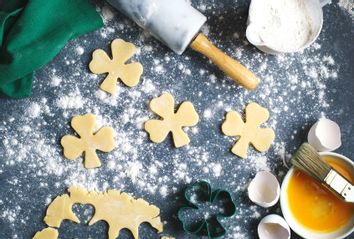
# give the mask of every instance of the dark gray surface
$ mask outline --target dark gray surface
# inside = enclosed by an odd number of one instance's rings
[[[200,1],[192,1],[208,16],[209,36],[219,46],[237,58],[237,49],[243,49],[240,61],[246,63],[263,81],[255,92],[247,93],[225,77],[212,65],[199,55],[188,49],[183,56],[177,56],[151,38],[146,38],[141,30],[119,14],[106,24],[116,30],[104,38],[101,31],[88,34],[68,44],[53,61],[36,73],[32,97],[22,100],[0,99],[0,238],[31,238],[35,232],[45,227],[42,221],[49,199],[66,192],[71,180],[87,185],[96,184],[98,189],[109,188],[119,189],[145,199],[161,208],[161,218],[167,222],[164,233],[179,238],[195,238],[184,233],[175,217],[178,207],[182,205],[182,190],[188,181],[185,177],[180,180],[176,174],[176,166],[184,162],[187,166],[186,173],[191,180],[205,179],[210,181],[213,188],[226,188],[232,193],[237,207],[236,215],[224,221],[224,225],[229,231],[226,238],[257,238],[256,228],[260,219],[271,212],[279,213],[279,205],[267,210],[255,206],[248,199],[245,189],[249,181],[260,168],[254,163],[261,154],[250,150],[250,159],[242,160],[231,154],[229,150],[235,139],[221,135],[220,126],[226,111],[230,107],[240,112],[248,102],[254,101],[268,108],[271,113],[270,123],[276,126],[277,138],[274,146],[266,155],[269,167],[281,181],[287,169],[283,166],[282,157],[284,153],[279,148],[283,143],[286,153],[291,153],[305,140],[309,128],[323,113],[341,126],[343,145],[336,151],[354,159],[353,139],[354,135],[353,121],[354,101],[354,30],[351,16],[335,4],[324,8],[324,28],[317,42],[322,48],[312,47],[301,53],[280,58],[263,54],[247,43],[244,35],[249,1]],[[119,136],[126,132],[124,137],[142,139],[142,143],[136,143],[137,156],[121,152],[123,138],[119,142],[115,154],[100,154],[103,166],[92,176],[84,169],[80,160],[69,162],[63,158],[59,141],[62,136],[74,132],[67,126],[71,117],[94,109],[99,109],[101,115],[108,118],[109,124],[117,130]],[[176,98],[176,104],[188,99],[193,102],[201,118],[196,134],[189,131],[191,146],[178,149],[173,148],[170,138],[160,144],[152,144],[143,130],[134,123],[123,123],[121,116],[131,106],[139,112],[135,117],[146,116],[153,117],[148,111],[147,102],[165,91],[171,91]],[[107,49],[110,42],[116,38],[122,38],[141,47],[148,45],[153,47],[153,51],[142,51],[135,59],[144,64],[144,78],[135,89],[129,89],[118,83],[122,90],[118,97],[117,105],[109,106],[94,96],[102,76],[94,79],[87,68],[93,50],[97,48]],[[152,185],[167,186],[169,193],[165,200],[157,193],[151,193],[134,183],[129,177],[119,174],[127,165],[129,158],[138,158],[144,166],[159,160],[163,165],[157,176],[151,177],[146,173],[142,174],[142,180]],[[78,226],[66,221],[60,229],[60,238],[105,238],[106,226],[102,221],[89,227],[82,223]],[[323,57],[328,55],[334,58],[336,65],[327,67],[338,73],[338,79],[332,79],[319,74],[317,81],[311,79],[305,69],[307,65],[319,70]],[[75,91],[77,87],[83,98],[88,99],[85,105],[77,109],[61,109],[56,106],[57,99]],[[43,107],[40,116],[32,119],[27,116],[28,108],[34,101]],[[211,163],[220,163],[223,169],[220,177],[203,171]],[[309,82],[306,87],[292,90],[293,83],[289,79],[289,75],[299,75],[299,82]],[[61,175],[47,170],[46,163],[51,160],[55,161],[59,170],[67,167]],[[141,238],[158,238],[149,226],[142,226]],[[50,85],[53,68],[63,80],[57,88]],[[77,206],[81,219],[89,216],[88,206]],[[150,79],[157,89],[152,92],[145,92],[143,86]],[[114,170],[108,168],[107,158],[115,161],[123,168]],[[160,74],[156,70],[154,59],[160,60],[166,72]],[[27,125],[40,134],[21,132],[21,125]],[[23,160],[19,159],[20,150],[27,145],[31,146]],[[77,56],[74,51],[79,44],[86,50],[82,56]],[[182,73],[178,66],[180,63],[191,70],[191,75]],[[208,108],[212,108],[212,117],[205,119],[203,113]],[[318,94],[325,92],[326,102],[320,102]],[[157,179],[168,175],[169,180],[160,184]],[[202,154],[208,154],[209,162],[201,162]],[[129,238],[129,232],[123,231],[119,238]],[[209,74],[214,74],[217,79],[211,84]],[[139,97],[132,96],[129,92],[141,92]],[[206,70],[205,76],[199,73],[200,68]],[[268,65],[264,71],[261,66],[265,61]],[[289,107],[288,111],[281,110],[284,104]],[[15,139],[19,142],[8,143],[8,139]],[[168,63],[163,60],[166,56],[171,59]],[[232,37],[235,32],[239,34],[239,38]],[[304,59],[311,59],[310,63],[304,63]],[[45,140],[44,146],[36,143]],[[126,25],[122,31],[120,23]],[[218,107],[220,100],[224,106]],[[67,60],[74,62],[66,65]],[[270,76],[277,80],[270,80]]]

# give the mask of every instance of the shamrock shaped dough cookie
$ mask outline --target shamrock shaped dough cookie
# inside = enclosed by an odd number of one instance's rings
[[[143,66],[139,63],[132,63],[126,64],[127,61],[135,54],[137,50],[135,46],[131,43],[126,42],[121,39],[116,39],[111,43],[112,60],[106,53],[106,52],[100,49],[94,51],[93,54],[92,60],[89,65],[91,72],[98,74],[108,73],[105,79],[100,86],[101,89],[114,95],[117,89],[116,83],[119,78],[125,85],[131,87],[136,86],[143,72]]]
[[[268,110],[255,103],[251,103],[247,105],[245,112],[246,116],[246,122],[243,122],[241,115],[234,111],[228,112],[225,120],[222,126],[222,131],[225,135],[239,137],[238,141],[233,147],[231,151],[235,154],[243,158],[247,157],[247,155],[249,144],[252,144],[258,151],[263,152],[268,150],[274,140],[275,136],[273,129],[269,128],[260,128],[260,125],[267,121],[269,117],[269,113]]]
[[[195,110],[193,104],[190,102],[183,102],[180,106],[177,112],[175,114],[174,106],[175,102],[173,96],[169,93],[165,93],[157,98],[153,99],[150,103],[150,109],[162,118],[161,120],[148,120],[144,126],[146,131],[149,133],[151,141],[157,143],[161,143],[167,136],[171,131],[175,147],[180,147],[188,144],[190,140],[187,134],[183,131],[182,127],[193,126],[197,124],[199,120],[199,116]]]
[[[64,149],[64,156],[70,160],[74,160],[84,153],[84,164],[86,168],[95,168],[101,166],[101,162],[97,155],[96,150],[99,150],[104,152],[108,152],[112,151],[115,147],[115,145],[113,133],[113,129],[110,127],[103,127],[96,132],[94,132],[96,124],[96,116],[89,113],[82,116],[76,116],[72,118],[71,124],[72,128],[76,131],[79,137],[68,135],[64,136],[61,140],[61,144]]]
[[[55,198],[48,207],[44,221],[49,227],[36,233],[33,239],[57,239],[59,235],[58,229],[64,220],[69,220],[79,224],[80,221],[72,210],[73,205],[77,203],[82,204],[91,204],[95,209],[94,215],[88,224],[92,225],[97,222],[102,220],[108,223],[109,227],[108,234],[108,239],[114,239],[118,237],[121,229],[125,228],[131,231],[134,238],[139,239],[139,227],[142,222],[147,222],[160,233],[163,231],[163,225],[160,218],[160,209],[142,199],[136,199],[125,193],[115,190],[109,190],[106,192],[89,192],[83,188],[75,187],[68,188],[69,194],[64,194]]]

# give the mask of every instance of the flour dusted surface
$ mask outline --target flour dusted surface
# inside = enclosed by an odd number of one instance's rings
[[[335,119],[349,119],[351,108],[334,105],[340,95],[348,100],[345,89],[337,87],[344,84],[345,74],[348,70],[341,55],[326,49],[329,35],[328,28],[321,34],[319,40],[302,53],[274,57],[263,54],[248,44],[244,35],[247,7],[240,2],[240,6],[229,7],[227,0],[223,9],[219,1],[194,1],[195,6],[209,16],[208,24],[205,28],[210,39],[223,49],[249,67],[262,81],[256,92],[247,92],[234,84],[205,59],[189,50],[183,56],[177,56],[113,10],[106,8],[106,27],[69,43],[51,63],[36,73],[32,98],[19,101],[5,101],[1,106],[0,127],[0,153],[1,157],[0,174],[2,189],[0,193],[0,222],[7,226],[0,233],[0,238],[30,238],[36,230],[42,229],[41,221],[46,207],[55,196],[63,194],[68,186],[75,184],[91,190],[101,191],[112,188],[130,193],[135,197],[143,198],[161,208],[162,218],[168,233],[182,239],[193,238],[182,233],[174,220],[174,207],[181,202],[181,191],[185,184],[200,179],[209,180],[214,188],[226,188],[233,194],[237,207],[237,215],[223,222],[229,232],[225,238],[253,238],[258,221],[269,212],[254,205],[248,201],[246,191],[248,183],[259,170],[272,170],[281,180],[287,170],[283,163],[295,149],[310,125],[323,114]],[[239,159],[229,151],[235,141],[232,137],[223,136],[220,127],[226,112],[231,110],[242,111],[246,104],[254,101],[269,109],[271,118],[268,124],[276,130],[277,139],[267,155],[250,150],[248,159]],[[161,144],[152,144],[142,126],[145,121],[155,117],[148,109],[148,102],[164,92],[171,92],[179,103],[185,100],[192,101],[202,121],[187,131],[191,141],[190,146],[174,149],[170,136]],[[72,116],[89,112],[98,115],[99,126],[108,125],[114,128],[117,148],[109,154],[99,154],[103,167],[86,171],[81,160],[69,161],[63,157],[59,140],[63,135],[74,133],[69,124]],[[132,89],[118,83],[118,92],[114,97],[98,89],[104,77],[89,73],[87,67],[93,50],[99,48],[107,50],[110,42],[117,37],[133,43],[141,50],[132,60],[142,62],[145,70],[140,83]],[[105,231],[102,225],[87,227],[81,225],[67,224],[62,238],[99,238]],[[146,230],[144,239],[156,238],[156,233]],[[344,135],[353,130],[348,126],[342,124]],[[276,205],[271,211],[279,214],[279,209]],[[83,215],[90,214],[90,210],[83,208]],[[125,233],[121,238],[129,238]],[[28,198],[37,198],[34,202]],[[239,25],[232,24],[237,20]]]

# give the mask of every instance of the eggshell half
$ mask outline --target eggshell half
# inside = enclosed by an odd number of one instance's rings
[[[312,126],[308,134],[308,141],[314,148],[320,152],[334,151],[335,150],[341,146],[341,133],[340,128],[337,123],[333,121],[326,118],[322,118],[316,123]]]
[[[250,183],[248,187],[248,195],[251,201],[258,205],[263,207],[266,208],[270,207],[274,205],[278,202],[280,194],[280,188],[279,183],[275,176],[271,173],[266,171],[262,171],[262,172],[257,173],[255,177]]]
[[[260,239],[289,239],[291,235],[291,232],[289,227],[285,220],[280,216],[275,214],[271,214],[263,218],[260,222],[258,226],[258,235]]]

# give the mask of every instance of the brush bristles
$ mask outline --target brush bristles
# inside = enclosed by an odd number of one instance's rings
[[[303,143],[291,159],[291,163],[297,168],[303,171],[320,181],[324,181],[324,180],[328,174],[330,172],[331,168],[327,163],[323,161],[318,153],[310,144],[306,143]]]

